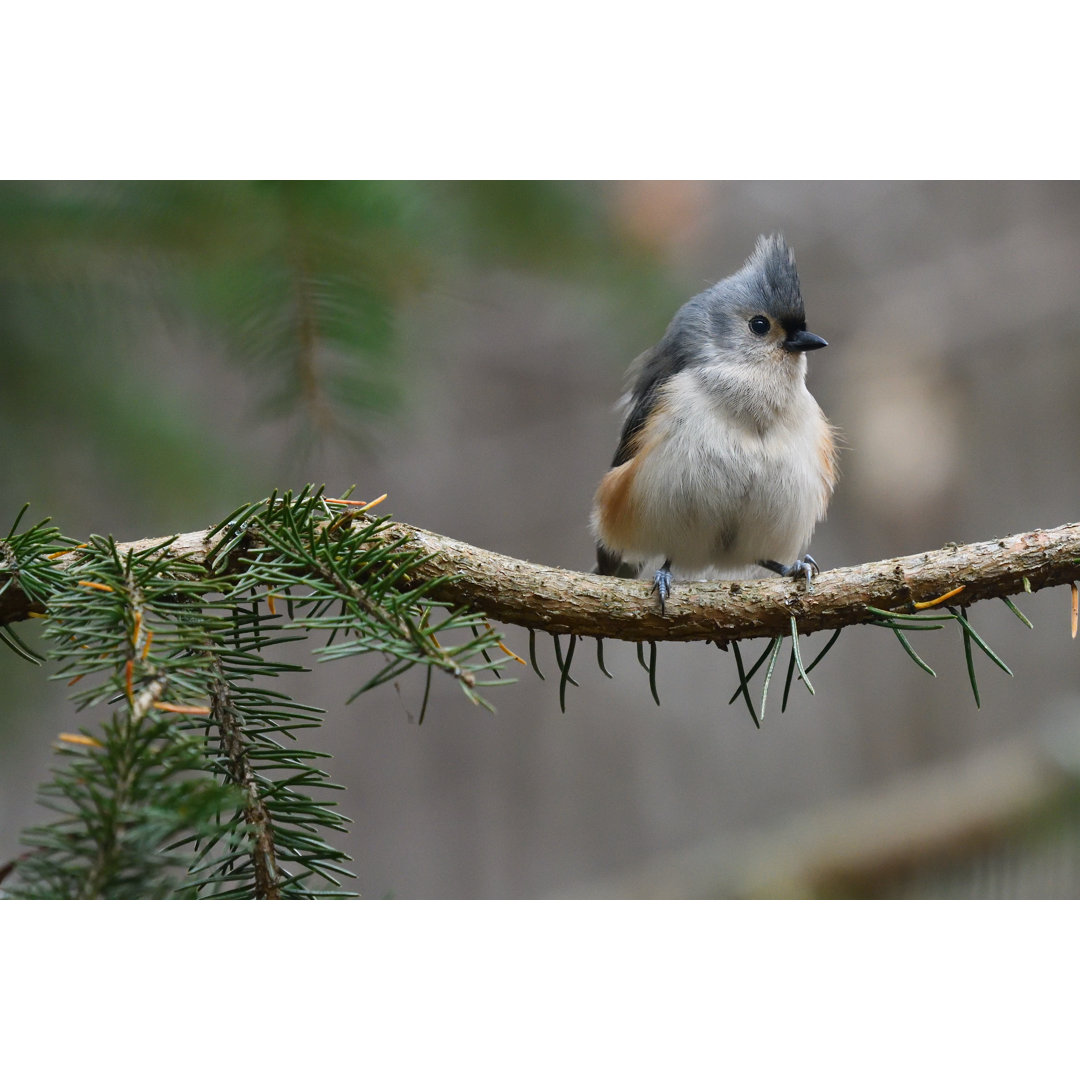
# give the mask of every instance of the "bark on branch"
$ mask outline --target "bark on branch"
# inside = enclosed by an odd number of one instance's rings
[[[793,614],[802,633],[872,621],[871,607],[907,612],[912,603],[933,600],[962,585],[964,589],[949,603],[966,606],[981,600],[1080,581],[1080,524],[1074,523],[966,545],[951,545],[931,551],[821,572],[810,589],[786,579],[678,582],[662,616],[647,581],[620,580],[535,564],[485,550],[404,523],[388,522],[381,536],[387,541],[402,540],[404,550],[428,556],[428,561],[410,574],[410,584],[452,574],[456,580],[439,584],[431,595],[435,599],[480,610],[494,620],[553,633],[632,640],[711,640],[721,642],[789,633]],[[0,597],[0,624],[27,618],[31,609],[14,581]],[[200,563],[206,558],[209,546],[203,532],[178,535],[171,545],[172,553]],[[121,546],[137,549],[161,544],[161,538]]]

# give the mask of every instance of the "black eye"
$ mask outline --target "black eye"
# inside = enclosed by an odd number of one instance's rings
[[[770,329],[770,322],[766,317],[759,315],[749,319],[749,327],[755,335],[762,336],[766,334]]]

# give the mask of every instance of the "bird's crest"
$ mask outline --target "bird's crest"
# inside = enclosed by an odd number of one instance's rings
[[[780,233],[759,237],[753,252],[742,268],[728,280],[742,293],[747,306],[799,319],[806,318],[794,253]]]

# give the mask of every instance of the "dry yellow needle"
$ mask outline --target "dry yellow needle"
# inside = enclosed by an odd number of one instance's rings
[[[965,589],[965,584],[960,586],[932,600],[923,602],[917,602],[912,605],[917,610],[922,610],[934,607],[957,595]]]
[[[501,651],[523,665],[527,662],[511,650],[500,640],[496,643]],[[490,623],[485,620],[485,624],[489,630],[493,633],[495,632]]]
[[[80,734],[62,733],[58,735],[60,741],[68,743],[87,746],[100,747],[104,744],[89,736]]]

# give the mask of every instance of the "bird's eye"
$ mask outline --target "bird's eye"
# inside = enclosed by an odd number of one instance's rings
[[[754,334],[760,336],[765,335],[770,329],[770,322],[765,316],[757,315],[749,320],[749,327]]]

